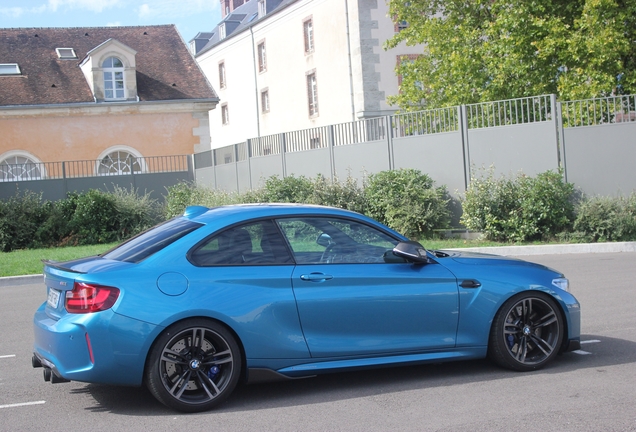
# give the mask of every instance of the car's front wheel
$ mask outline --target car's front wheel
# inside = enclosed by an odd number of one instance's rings
[[[564,329],[563,320],[558,306],[554,300],[545,294],[536,292],[527,292],[506,301],[496,315],[491,330],[489,345],[489,357],[499,365],[512,370],[523,371],[535,370],[544,366],[556,356],[562,344]]]
[[[161,402],[171,408],[185,412],[199,412],[209,410],[225,400],[237,385],[241,367],[241,352],[235,339],[225,327],[213,321],[202,319],[189,319],[171,326],[157,339],[150,353],[146,369],[146,383],[151,393]]]

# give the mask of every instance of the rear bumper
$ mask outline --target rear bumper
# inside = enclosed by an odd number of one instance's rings
[[[57,320],[47,316],[44,303],[36,312],[34,318],[34,355],[45,368],[49,368],[56,375],[67,380],[120,385],[141,386],[146,355],[156,327],[152,325],[119,315],[110,310],[88,314],[68,314]]]

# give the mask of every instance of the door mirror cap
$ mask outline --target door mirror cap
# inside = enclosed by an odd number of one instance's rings
[[[405,259],[409,262],[423,264],[431,262],[427,254],[426,250],[419,242],[413,241],[405,241],[397,244],[393,250],[394,254]]]

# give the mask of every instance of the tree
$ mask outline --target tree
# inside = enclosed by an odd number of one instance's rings
[[[423,52],[417,59],[404,61],[395,69],[402,77],[399,95],[389,96],[389,101],[406,111],[554,93],[561,99],[578,99],[636,92],[636,1],[626,0],[389,0],[390,14],[396,21],[405,21],[409,25],[385,43],[386,48],[393,48],[403,42],[409,45],[424,44]]]

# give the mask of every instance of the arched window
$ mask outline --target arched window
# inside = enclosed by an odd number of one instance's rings
[[[98,175],[124,175],[134,173],[143,173],[143,162],[141,158],[127,151],[121,150],[117,150],[109,153],[100,159],[98,165]]]
[[[0,182],[34,180],[41,180],[44,176],[44,169],[43,165],[29,157],[18,153],[19,154],[5,155],[0,161]]]
[[[124,80],[124,66],[121,60],[116,57],[108,57],[102,64],[104,76],[104,95],[106,100],[118,100],[126,98]]]

